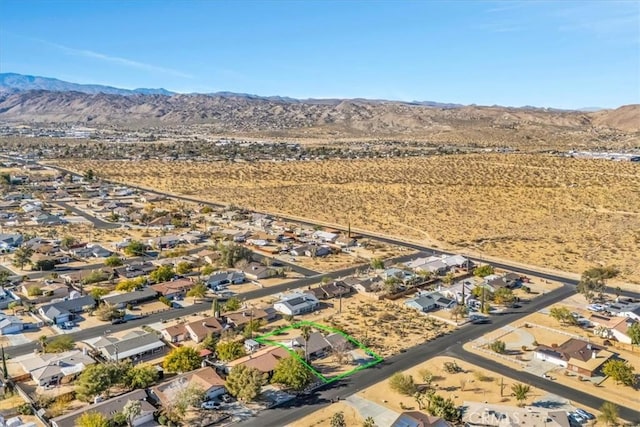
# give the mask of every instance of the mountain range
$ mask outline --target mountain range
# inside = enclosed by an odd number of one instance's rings
[[[560,137],[577,141],[609,141],[617,131],[624,141],[637,141],[640,133],[640,105],[629,105],[614,110],[590,111],[569,111],[529,107],[518,108],[494,106],[487,107],[431,102],[411,102],[359,99],[296,99],[278,96],[272,97],[226,92],[207,94],[177,94],[164,89],[123,89],[107,86],[78,84],[50,78],[9,73],[0,74],[0,122],[43,122],[103,125],[168,126],[190,124],[207,126],[211,131],[270,136],[320,137],[363,137],[428,138],[433,140],[470,142],[490,140],[497,144],[513,140],[534,141]]]

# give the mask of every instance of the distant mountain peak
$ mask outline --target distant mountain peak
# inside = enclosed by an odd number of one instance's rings
[[[89,94],[97,94],[101,93],[119,95],[133,95],[137,94],[170,96],[176,94],[162,88],[156,89],[142,88],[132,90],[103,85],[91,84],[80,84],[68,82],[54,78],[28,75],[24,75],[16,73],[0,73],[0,90],[4,92],[18,92],[34,90],[43,90],[55,92],[77,92]]]

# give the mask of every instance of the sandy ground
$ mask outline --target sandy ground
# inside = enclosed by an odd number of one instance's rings
[[[625,280],[640,283],[640,266],[634,261],[640,234],[640,165],[629,162],[608,162],[541,155],[491,154],[437,156],[424,158],[372,160],[343,160],[246,164],[209,164],[141,162],[133,169],[128,162],[110,162],[64,161],[60,165],[80,171],[93,167],[112,179],[194,196],[212,194],[218,202],[232,203],[254,209],[285,213],[335,224],[350,224],[354,230],[358,228],[400,236],[441,247],[485,254],[579,274],[587,268],[600,264],[615,265],[621,268]],[[155,172],[160,166],[164,172],[160,177]]]
[[[287,427],[331,427],[331,417],[338,412],[342,412],[347,426],[356,426],[361,425],[364,420],[359,414],[358,411],[349,405],[343,402],[337,402],[319,410],[286,426]]]
[[[25,403],[23,399],[16,394],[12,397],[5,399],[0,400],[0,414],[6,419],[13,418],[11,417],[19,416],[21,420],[25,423],[33,422],[36,426],[41,427],[45,427],[45,424],[41,421],[34,415],[27,416],[23,415],[18,415],[15,410],[19,406]]]
[[[571,337],[582,338],[599,345],[603,345],[603,340],[593,335],[591,331],[575,326],[561,326],[558,321],[539,311],[530,315],[509,326],[493,332],[472,343],[465,344],[465,349],[516,369],[522,369],[534,357],[532,349],[536,346],[532,342],[548,345],[556,344],[560,345]],[[628,407],[635,407],[640,406],[640,395],[628,387],[617,385],[612,379],[607,379],[596,385],[590,382],[580,381],[579,377],[574,375],[565,375],[565,369],[557,368],[549,372],[556,381],[573,388],[579,388],[585,392],[592,394]],[[636,368],[636,372],[640,370],[640,352],[623,345],[608,348],[612,352],[616,353]],[[497,339],[504,341],[507,345],[507,350],[519,353],[512,356],[498,356],[488,350],[482,350],[476,347],[485,343],[489,343]],[[563,303],[552,306],[564,306],[576,311],[572,306]],[[527,350],[522,352],[522,345],[527,345]],[[528,323],[529,329],[523,326]]]

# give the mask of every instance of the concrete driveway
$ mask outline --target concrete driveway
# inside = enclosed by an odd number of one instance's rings
[[[356,395],[351,395],[345,399],[345,402],[356,409],[364,419],[371,417],[374,419],[376,425],[381,426],[391,426],[400,414],[375,403],[369,400]]]

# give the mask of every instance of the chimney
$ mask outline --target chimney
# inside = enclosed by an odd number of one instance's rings
[[[597,354],[595,350],[593,350],[592,353],[592,359],[596,359],[597,358]]]

